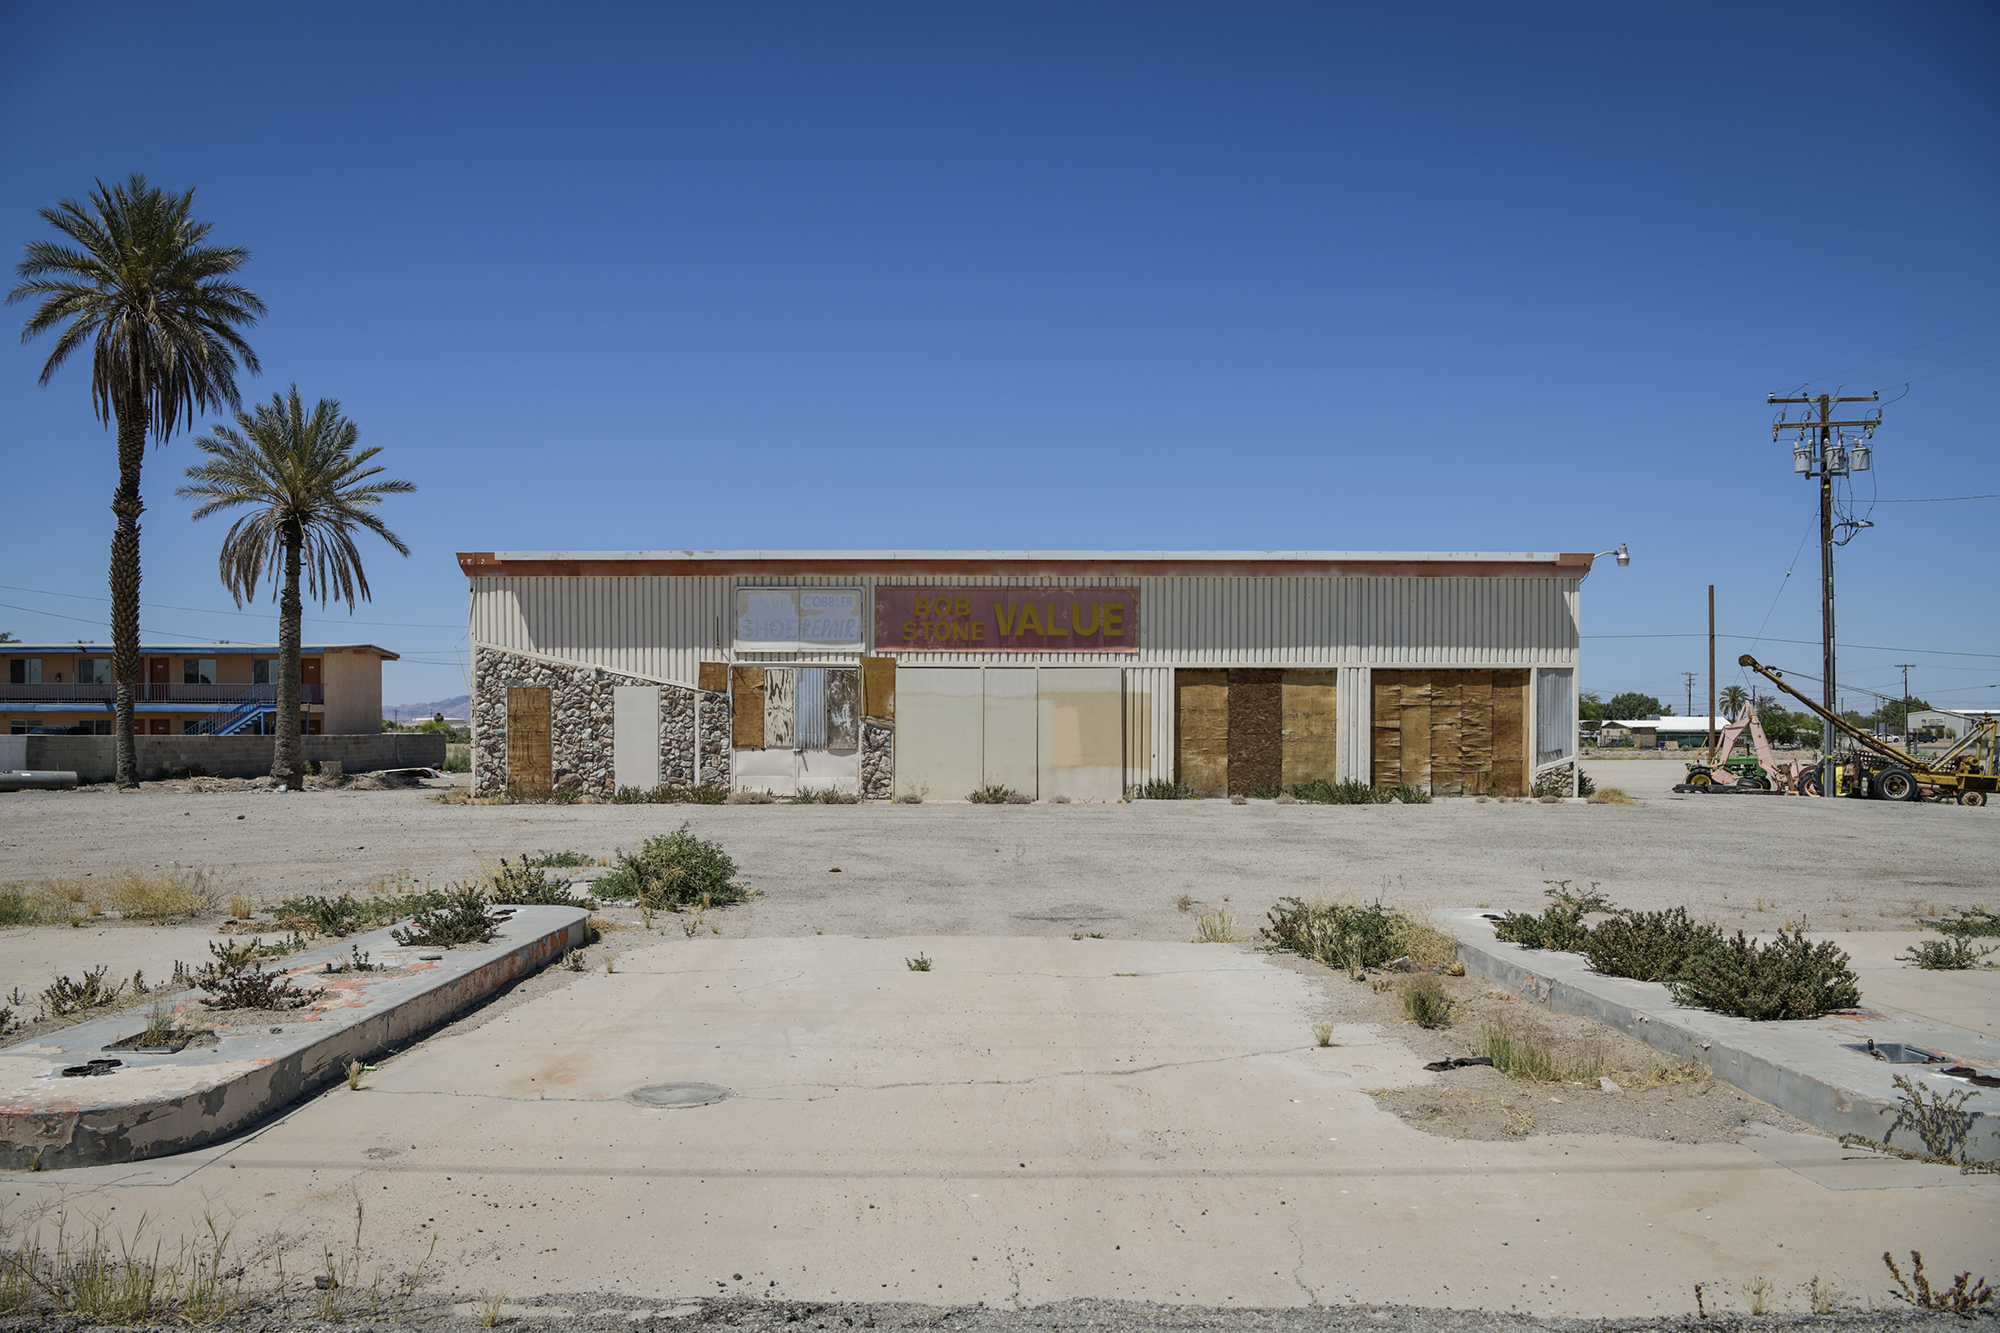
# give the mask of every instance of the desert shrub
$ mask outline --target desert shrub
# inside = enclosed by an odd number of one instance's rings
[[[1353,971],[1380,965],[1402,955],[1399,946],[1409,917],[1379,902],[1365,905],[1284,897],[1267,915],[1268,924],[1259,933],[1277,948],[1290,950],[1317,961]]]
[[[1831,940],[1815,943],[1805,938],[1803,927],[1790,933],[1782,932],[1763,946],[1749,940],[1742,931],[1692,959],[1684,977],[1669,983],[1675,1002],[1759,1021],[1808,1019],[1860,1005],[1860,991],[1847,954]]]
[[[500,804],[532,804],[559,805],[574,804],[582,795],[577,789],[559,786],[543,789],[509,788],[499,798]]]
[[[359,898],[347,893],[337,897],[322,895],[303,895],[283,900],[275,910],[281,921],[300,920],[311,921],[315,933],[342,936],[393,922],[413,913],[434,909],[445,904],[448,894],[430,891],[421,893],[400,895],[377,895]]]
[[[621,854],[615,873],[595,882],[595,892],[606,898],[635,898],[642,907],[670,910],[703,904],[725,905],[746,900],[750,894],[733,883],[738,866],[717,843],[696,837],[685,823],[672,834],[649,839],[635,854]]]
[[[1452,969],[1458,960],[1458,943],[1454,936],[1437,925],[1428,912],[1398,911],[1390,946],[1398,957],[1406,956],[1419,967]],[[1457,965],[1457,974],[1462,973],[1462,965]]]
[[[538,905],[596,907],[595,899],[573,897],[569,884],[549,878],[545,872],[527,859],[511,864],[502,858],[499,869],[493,876],[489,899],[495,905],[534,906]],[[555,863],[566,865],[590,864],[589,860],[576,853],[557,854],[576,857],[580,860]]]
[[[103,889],[106,903],[126,919],[158,921],[179,917],[192,917],[215,911],[222,903],[222,894],[205,872],[198,870],[176,870],[148,875],[128,872],[110,879]]]
[[[1510,1077],[1531,1082],[1591,1083],[1607,1073],[1602,1051],[1592,1047],[1579,1051],[1568,1051],[1524,1025],[1504,1024],[1486,1024],[1482,1029],[1478,1053],[1492,1060],[1494,1067]]]
[[[463,944],[478,944],[490,941],[495,933],[495,920],[488,910],[486,896],[475,887],[444,894],[445,902],[414,914],[408,927],[391,930],[391,936],[397,944],[405,946],[448,947]]]
[[[101,966],[85,971],[81,982],[73,982],[66,974],[56,978],[52,984],[41,992],[40,999],[43,1008],[51,1017],[63,1017],[113,1003],[121,997],[125,982],[107,982],[108,966]]]
[[[2000,946],[1982,947],[1973,944],[1970,938],[1954,937],[1943,940],[1922,940],[1898,956],[1898,961],[1904,961],[1926,970],[1966,970],[1981,966],[1986,957],[2000,951]]]
[[[652,788],[618,787],[611,799],[613,804],[684,804],[717,805],[727,803],[730,793],[726,787],[707,785],[695,787],[679,787],[662,785]]]
[[[775,803],[779,798],[767,791],[750,791],[745,790],[728,793],[725,803],[729,805],[759,805]]]
[[[1711,923],[1692,920],[1681,906],[1657,912],[1630,912],[1603,922],[1590,929],[1578,949],[1599,974],[1653,982],[1666,982],[1682,976],[1695,956],[1722,943],[1721,931]]]
[[[1133,789],[1133,800],[1177,800],[1196,799],[1196,793],[1184,783],[1162,779],[1152,779]]]
[[[1402,783],[1394,786],[1378,789],[1377,799],[1379,803],[1387,803],[1393,800],[1407,805],[1431,803],[1432,799],[1431,793],[1419,787],[1406,783]]]
[[[1294,783],[1288,792],[1297,802],[1319,804],[1370,804],[1378,802],[1378,793],[1369,784],[1351,779],[1337,783],[1322,779],[1313,779],[1306,782]]]
[[[1236,921],[1232,914],[1223,909],[1217,909],[1197,916],[1195,943],[1225,943],[1233,941]]]
[[[858,804],[860,800],[859,794],[842,792],[832,787],[820,788],[805,787],[798,790],[794,796],[785,799],[786,803],[808,805],[833,805]]]
[[[573,850],[558,851],[543,851],[523,854],[519,859],[520,866],[534,868],[568,868],[589,867],[595,863],[595,858],[587,854]]]
[[[40,924],[43,919],[42,907],[36,898],[20,885],[0,886],[0,928]]]
[[[1594,790],[1588,798],[1592,804],[1607,805],[1635,805],[1639,803],[1622,789],[1611,787]]]
[[[1930,927],[1946,935],[1967,938],[2000,937],[2000,915],[1985,907],[1974,907],[1957,910],[1958,914],[1955,918],[1939,920],[1930,923]]]
[[[196,983],[211,993],[200,998],[200,1003],[211,1008],[223,1010],[245,1009],[278,1010],[302,1008],[325,993],[321,988],[295,988],[291,979],[281,973],[264,971],[260,964],[228,973],[204,969],[204,977]]]
[[[470,772],[471,766],[470,744],[448,744],[442,771],[450,773],[463,773]]]
[[[1018,793],[1003,784],[990,783],[980,787],[968,795],[967,801],[977,804],[1009,804]]]
[[[1570,881],[1556,881],[1544,890],[1551,901],[1539,915],[1508,911],[1495,926],[1496,939],[1519,944],[1526,948],[1571,951],[1579,949],[1588,938],[1589,930],[1582,919],[1587,913],[1615,911],[1610,901],[1596,892],[1597,885],[1593,883],[1590,890],[1578,892],[1570,890]]]
[[[1439,978],[1430,974],[1419,974],[1404,984],[1399,997],[1400,1007],[1405,1017],[1422,1027],[1435,1028],[1448,1025],[1457,1002],[1448,994]]]

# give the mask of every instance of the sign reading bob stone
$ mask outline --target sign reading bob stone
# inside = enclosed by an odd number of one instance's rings
[[[1137,588],[962,587],[958,588],[879,586],[875,591],[876,651],[1101,652],[1137,651],[1138,643],[1138,592]]]

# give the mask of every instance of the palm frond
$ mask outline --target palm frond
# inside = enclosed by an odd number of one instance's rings
[[[265,579],[277,590],[288,545],[296,536],[306,594],[320,602],[345,601],[350,609],[371,595],[355,534],[361,528],[377,534],[402,556],[410,549],[373,511],[383,495],[414,492],[415,484],[401,479],[371,480],[385,469],[368,465],[380,448],[356,449],[359,428],[342,414],[338,400],[321,398],[308,414],[295,384],[290,390],[235,416],[235,426],[217,425],[193,442],[206,458],[185,470],[189,481],[176,494],[199,502],[192,516],[197,519],[245,505],[254,511],[238,518],[225,536],[219,560],[220,579],[241,605]]]

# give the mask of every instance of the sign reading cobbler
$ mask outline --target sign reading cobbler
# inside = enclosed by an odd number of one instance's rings
[[[876,651],[1069,652],[1135,652],[1138,646],[1138,589],[1130,588],[964,587],[960,588],[879,586],[875,591]]]

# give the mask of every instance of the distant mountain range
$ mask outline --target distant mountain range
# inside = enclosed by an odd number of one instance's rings
[[[470,695],[460,695],[455,697],[427,702],[411,703],[396,705],[384,705],[382,715],[386,719],[398,719],[404,722],[422,721],[441,713],[445,718],[464,719],[469,716]]]

